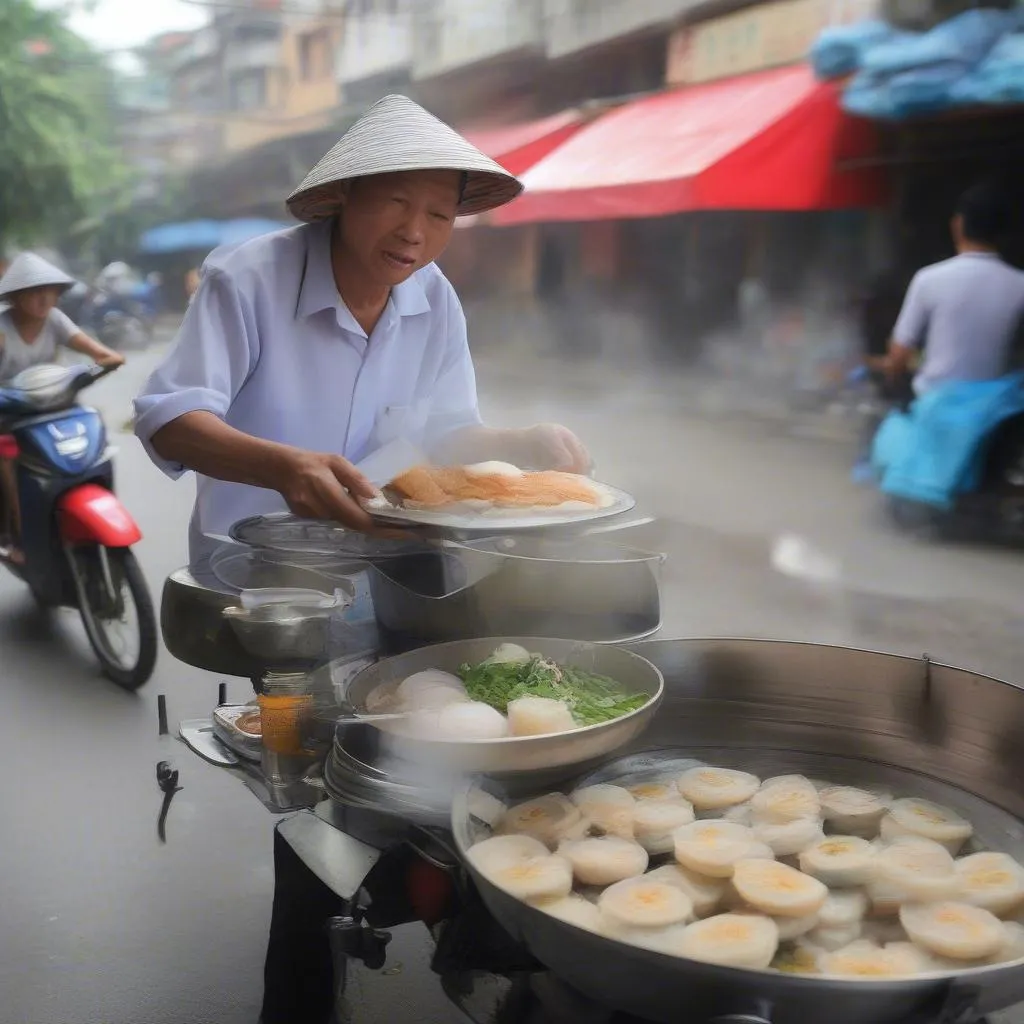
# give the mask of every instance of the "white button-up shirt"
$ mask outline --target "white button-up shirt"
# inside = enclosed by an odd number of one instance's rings
[[[356,464],[388,442],[402,437],[429,451],[446,433],[480,422],[474,372],[467,342],[465,316],[452,286],[434,264],[426,267],[392,290],[384,312],[369,338],[340,298],[333,275],[330,252],[331,224],[302,225],[211,255],[204,266],[202,282],[185,317],[174,348],[135,401],[135,431],[155,463],[168,475],[178,478],[186,468],[160,458],[150,441],[163,426],[191,411],[209,411],[246,434],[309,450],[339,454]],[[225,536],[235,522],[248,516],[285,510],[284,498],[269,490],[199,476],[189,540],[193,564],[215,547],[210,536]]]

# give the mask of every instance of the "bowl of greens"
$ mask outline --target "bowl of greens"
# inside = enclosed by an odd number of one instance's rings
[[[664,680],[658,668],[637,654],[615,646],[560,639],[512,637],[475,639],[435,645],[378,661],[351,678],[344,699],[356,709],[372,714],[396,714],[403,717],[378,723],[385,746],[404,758],[442,762],[465,771],[500,774],[547,770],[587,764],[620,749],[639,736],[652,719],[663,696]]]

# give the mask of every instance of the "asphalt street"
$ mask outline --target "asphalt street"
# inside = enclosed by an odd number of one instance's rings
[[[74,613],[40,614],[21,584],[0,576],[0,867],[0,1024],[256,1024],[272,886],[270,815],[238,782],[196,759],[173,739],[157,735],[157,695],[166,694],[172,721],[209,714],[220,679],[177,664],[163,651],[153,680],[138,695],[127,695],[98,676]],[[498,360],[483,358],[478,367],[486,414],[495,423],[562,419],[591,444],[601,477],[633,492],[661,522],[636,538],[667,552],[664,636],[744,635],[824,641],[932,657],[1011,679],[1024,678],[1024,558],[1010,552],[928,546],[897,535],[882,521],[874,495],[849,482],[850,451],[840,443],[793,437],[780,425],[692,416],[665,382],[616,372],[595,384],[572,386],[572,373],[527,387]],[[127,431],[131,399],[160,354],[155,348],[89,392],[116,438],[119,493],[144,530],[139,556],[156,597],[166,574],[183,563],[192,484],[163,479]],[[353,1021],[439,1020],[394,979],[388,1009],[353,1006]],[[180,769],[182,789],[171,808],[166,846],[157,839],[156,761],[170,757]],[[248,685],[238,679],[228,684],[231,697],[247,698]],[[405,954],[406,971],[420,970],[413,948]]]

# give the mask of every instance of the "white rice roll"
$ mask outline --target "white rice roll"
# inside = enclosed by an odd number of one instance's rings
[[[507,709],[508,719],[511,735],[519,737],[549,735],[573,731],[578,728],[569,707],[565,702],[534,696],[524,696],[508,702]]]
[[[544,913],[559,920],[591,932],[600,933],[602,929],[601,914],[595,904],[576,894],[534,901],[531,905]]]
[[[887,803],[882,794],[848,786],[831,786],[821,791],[820,796],[822,815],[836,833],[874,839],[878,834],[881,820],[887,809]]]
[[[667,882],[680,888],[692,901],[695,915],[702,918],[714,914],[721,906],[728,885],[724,879],[705,876],[692,871],[678,864],[668,864],[648,872],[644,877],[649,879]]]
[[[498,822],[497,831],[503,834],[528,835],[553,848],[566,838],[577,838],[585,832],[587,826],[579,809],[561,793],[552,794],[509,807]]]
[[[826,952],[834,952],[843,948],[860,939],[863,933],[863,923],[859,921],[841,926],[825,927],[819,926],[806,935],[807,942]]]
[[[800,870],[815,877],[831,888],[848,888],[866,884],[873,876],[873,863],[876,850],[866,839],[860,837],[832,835],[817,841],[800,852],[798,858]]]
[[[848,890],[831,890],[819,913],[819,923],[822,928],[837,929],[860,924],[866,916],[871,903],[863,889],[850,889]]]
[[[401,710],[410,711],[425,711],[440,710],[451,704],[470,699],[462,682],[458,677],[450,673],[435,669],[428,669],[409,676],[400,683],[395,692],[396,701]]]
[[[646,871],[649,859],[647,852],[637,843],[615,836],[603,836],[566,841],[559,846],[558,852],[570,862],[577,880],[581,885],[607,886],[623,880],[641,875]]]
[[[570,798],[589,822],[602,832],[628,839],[634,839],[634,817],[636,801],[632,794],[624,788],[615,785],[599,784],[582,788],[570,794]]]
[[[563,858],[550,854],[544,845],[527,836],[497,836],[477,844],[468,851],[468,858],[481,874],[498,887],[519,899],[532,900],[568,896],[572,886],[572,872],[570,864]]]
[[[816,818],[800,818],[785,823],[755,822],[753,826],[754,838],[767,845],[776,857],[785,857],[797,855],[807,848],[823,839],[824,835],[821,821]]]
[[[507,719],[494,708],[484,702],[454,702],[443,708],[438,714],[438,730],[441,737],[452,740],[490,740],[503,738],[508,735],[509,727]]]
[[[672,853],[674,849],[674,833],[676,829],[695,820],[694,810],[689,802],[680,797],[673,799],[661,801],[652,800],[639,802],[634,809],[632,822],[635,838],[652,856]]]

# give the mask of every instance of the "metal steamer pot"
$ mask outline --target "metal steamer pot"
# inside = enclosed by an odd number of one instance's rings
[[[514,636],[459,641],[422,648],[376,662],[356,674],[345,686],[344,701],[357,709],[365,709],[370,694],[379,686],[395,686],[413,674],[432,668],[456,674],[462,665],[482,663],[502,643],[515,643],[558,663],[614,679],[627,693],[645,693],[651,697],[643,706],[616,719],[565,733],[486,740],[437,740],[379,730],[382,751],[412,766],[421,765],[420,780],[429,781],[430,769],[444,770],[454,782],[459,773],[485,773],[489,775],[541,773],[593,764],[633,742],[653,720],[664,691],[661,673],[640,655],[616,646],[547,638]],[[367,728],[362,723],[339,728]]]
[[[353,564],[311,556],[304,558],[290,552],[286,556],[229,545],[216,553],[205,566],[175,570],[165,581],[161,606],[161,623],[164,640],[171,654],[180,661],[208,671],[251,678],[258,677],[268,670],[304,670],[349,650],[357,654],[377,647],[376,624],[352,622],[347,612],[357,596],[352,582]],[[325,614],[297,607],[286,617],[241,617],[240,593],[267,589],[340,596],[343,606],[338,613]]]
[[[660,578],[664,555],[595,539],[569,539],[526,535],[444,543],[435,550],[371,564],[370,584],[376,618],[383,631],[403,639],[402,646],[493,636],[571,637],[594,642],[619,642],[652,636],[661,626]]]
[[[674,755],[765,773],[807,772],[842,782],[882,783],[905,795],[930,797],[958,809],[974,823],[980,843],[1024,859],[1024,692],[1020,687],[962,670],[906,658],[819,645],[755,640],[675,640],[640,643],[631,648],[659,667],[666,678],[666,697],[653,724],[632,750],[670,747]],[[886,982],[840,980],[719,967],[633,948],[567,925],[506,894],[467,866],[485,904],[504,928],[558,976],[593,1000],[653,1021],[672,1024],[680,1019],[755,1024],[909,1024],[965,1024],[1024,1000],[1024,964],[973,968],[956,975],[933,975]],[[454,841],[461,856],[489,830],[469,811],[479,794],[470,790],[455,797],[452,819]],[[661,753],[626,758],[633,767],[661,763]],[[606,781],[616,768],[613,763],[588,781]],[[491,782],[475,784],[504,796]]]

